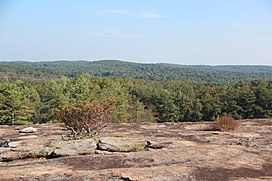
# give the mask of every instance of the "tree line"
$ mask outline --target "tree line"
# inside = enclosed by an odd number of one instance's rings
[[[217,83],[224,83],[235,82],[243,80],[254,80],[259,79],[271,81],[272,79],[272,66],[221,66],[189,65],[161,64],[142,64],[129,62],[110,60],[105,60],[103,61],[96,61],[92,62],[88,61],[64,61],[42,62],[0,62],[0,75],[13,79],[23,78],[28,79],[41,79],[48,78],[53,79],[58,78],[61,76],[65,76],[69,78],[75,78],[85,73],[93,76],[106,77],[117,77],[138,79],[162,81],[181,80],[186,80],[192,82],[199,82],[206,83],[210,82]]]
[[[236,119],[265,118],[272,117],[272,82],[263,80],[245,81],[241,81],[234,83],[214,84],[216,83],[200,83],[176,80],[172,81],[138,80],[130,78],[104,77],[99,77],[85,74],[75,78],[69,78],[62,76],[61,78],[49,80],[25,80],[23,79],[11,80],[4,78],[0,78],[0,124],[27,124],[38,123],[59,122],[56,112],[62,108],[72,108],[84,102],[105,102],[108,98],[115,103],[110,115],[111,120],[115,122],[139,122],[143,121],[152,122],[172,122],[195,121],[204,121],[213,120],[225,115],[230,115]]]

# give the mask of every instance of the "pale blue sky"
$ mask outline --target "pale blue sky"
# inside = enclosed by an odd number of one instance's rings
[[[31,61],[50,60],[91,60],[112,59],[125,60],[144,63],[159,62],[185,64],[261,64],[272,65],[272,0],[0,0],[0,60],[27,60]]]

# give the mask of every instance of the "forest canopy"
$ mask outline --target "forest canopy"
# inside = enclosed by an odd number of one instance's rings
[[[187,65],[165,64],[144,64],[112,60],[104,60],[102,61],[72,61],[26,62],[0,62],[0,76],[15,79],[43,79],[47,78],[54,79],[63,76],[70,78],[75,78],[85,73],[93,76],[106,77],[117,77],[148,80],[165,81],[180,80],[193,82],[212,83],[220,83],[218,84],[248,80],[268,80],[272,81],[272,66],[257,66],[235,65],[237,66],[229,65],[214,66],[200,65]]]
[[[36,63],[20,62],[2,62],[0,68],[1,72],[0,85],[0,124],[23,124],[59,122],[56,112],[61,108],[70,107],[74,107],[85,102],[103,102],[105,98],[109,98],[115,103],[110,115],[111,120],[115,122],[168,122],[201,121],[215,120],[219,117],[226,115],[230,115],[236,119],[264,118],[272,117],[272,96],[271,67],[231,67],[214,67],[206,72],[207,66],[198,67],[194,69],[190,66],[173,67],[173,65],[144,65],[124,62],[108,61],[100,62],[54,62],[46,63],[40,62]],[[88,64],[95,64],[93,68],[89,69]],[[176,77],[171,76],[177,73]],[[204,78],[201,74],[205,74]]]

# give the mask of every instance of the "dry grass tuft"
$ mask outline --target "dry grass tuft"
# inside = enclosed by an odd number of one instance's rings
[[[232,131],[236,130],[239,126],[239,122],[230,116],[224,116],[222,117],[221,117],[217,120],[216,121],[214,125],[213,125],[217,130],[224,131]]]

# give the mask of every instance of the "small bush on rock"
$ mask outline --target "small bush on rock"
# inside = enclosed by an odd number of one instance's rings
[[[57,112],[58,118],[65,124],[68,129],[72,131],[71,135],[72,135],[74,139],[80,139],[80,138],[93,136],[100,132],[111,120],[110,115],[112,109],[115,103],[111,99],[107,99],[102,101],[95,100],[97,101],[87,102],[82,102],[75,106],[71,107],[60,107]]]
[[[232,131],[238,128],[239,124],[239,122],[235,120],[235,119],[230,116],[224,116],[222,117],[221,117],[217,120],[216,121],[214,125],[212,126],[216,129],[222,131]]]

